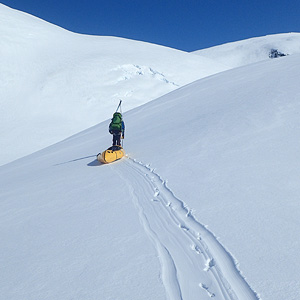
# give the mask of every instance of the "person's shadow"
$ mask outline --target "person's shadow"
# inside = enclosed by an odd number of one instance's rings
[[[78,158],[64,162],[55,164],[54,166],[57,166],[70,163],[77,162],[77,161],[87,159],[92,157],[96,158],[91,162],[86,165],[89,166],[99,166],[103,165],[102,163],[97,160],[97,156],[95,155],[91,155],[89,156]]]
[[[98,161],[97,158],[91,162],[86,165],[89,166],[94,166],[92,167],[99,166],[104,165],[104,164]]]

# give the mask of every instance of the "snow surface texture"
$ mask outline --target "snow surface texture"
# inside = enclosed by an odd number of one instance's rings
[[[0,165],[49,145],[109,118],[121,99],[125,100],[122,107],[126,110],[136,107],[197,79],[225,70],[226,67],[207,58],[165,47],[142,42],[112,37],[100,37],[75,34],[24,13],[9,8],[0,4],[0,146],[1,150]]]
[[[187,299],[194,300],[199,299],[200,292],[199,287],[205,290],[208,295],[220,299],[259,299],[240,275],[230,254],[220,245],[215,237],[201,224],[197,221],[190,210],[180,199],[176,198],[171,190],[167,187],[166,183],[154,170],[140,162],[133,160],[136,165],[127,163],[127,166],[124,170],[124,178],[132,188],[131,192],[140,213],[140,217],[147,233],[153,241],[155,245],[161,261],[162,269],[162,277],[169,299]],[[160,204],[153,204],[149,201],[145,201],[147,198]],[[209,287],[201,282],[210,282]],[[133,171],[128,173],[128,165]],[[198,259],[201,253],[204,259]],[[210,274],[199,273],[202,270]],[[203,267],[206,259],[206,265],[203,270]]]
[[[271,35],[243,40],[209,48],[192,52],[192,53],[201,55],[228,66],[228,68],[233,68],[257,62],[269,59],[272,50],[275,50],[286,55],[290,55],[300,53],[300,33],[287,33],[281,34]]]
[[[300,88],[298,82],[300,75],[300,56],[296,54],[235,69],[205,78],[181,88],[125,114],[126,130],[125,148],[129,157],[109,165],[100,165],[96,159],[96,154],[110,146],[111,138],[107,131],[109,120],[32,155],[0,167],[1,190],[0,195],[0,228],[1,250],[0,294],[5,299],[185,299],[227,299],[298,300],[300,292],[299,261],[300,245],[298,235],[300,223],[299,197],[300,159]]]

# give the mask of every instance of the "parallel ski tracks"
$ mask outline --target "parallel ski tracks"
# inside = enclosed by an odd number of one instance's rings
[[[226,300],[259,300],[258,295],[253,291],[239,271],[233,258],[210,231],[195,218],[191,210],[179,199],[175,196],[166,183],[152,168],[131,158],[122,161],[118,166],[118,173],[127,181],[134,204],[139,214],[140,220],[147,234],[155,246],[162,268],[161,276],[169,300],[195,300],[212,298]]]

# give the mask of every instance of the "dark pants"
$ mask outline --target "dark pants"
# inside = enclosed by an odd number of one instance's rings
[[[121,145],[121,132],[117,131],[116,133],[116,131],[112,133],[113,135],[113,146],[117,145]]]

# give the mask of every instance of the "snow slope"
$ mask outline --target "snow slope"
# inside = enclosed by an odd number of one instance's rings
[[[281,53],[289,55],[300,53],[300,33],[285,33],[253,38],[225,44],[193,52],[191,53],[197,54],[228,66],[228,68],[233,68],[269,59],[269,55],[272,49],[277,50]]]
[[[102,123],[32,155],[0,167],[1,188],[0,195],[0,228],[1,250],[0,293],[4,299],[183,299],[230,299],[297,300],[300,293],[299,269],[300,265],[299,255],[300,247],[298,236],[300,215],[299,204],[300,150],[300,89],[298,83],[300,72],[300,55],[292,55],[276,60],[270,60],[224,72],[195,82],[126,113],[125,120],[127,128],[125,146],[129,157],[110,165],[99,165],[94,156],[109,145],[112,139],[107,132],[108,121]]]
[[[109,118],[119,102],[120,98],[124,100],[124,110],[128,110],[158,97],[194,80],[222,71],[225,67],[209,59],[169,48],[142,42],[112,37],[104,37],[81,35],[70,32],[29,15],[9,8],[0,3],[0,132],[1,164],[33,152]]]

